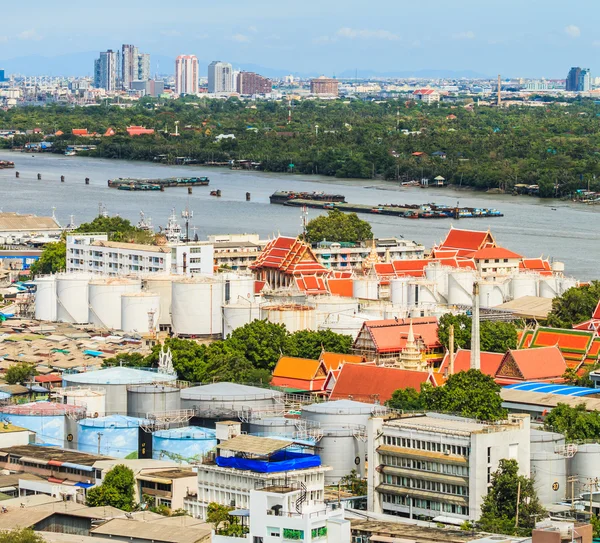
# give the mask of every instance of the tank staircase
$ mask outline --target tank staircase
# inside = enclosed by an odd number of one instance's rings
[[[555,454],[562,456],[565,458],[573,458],[578,450],[576,443],[566,443],[568,444],[556,445],[554,450]]]
[[[140,422],[140,426],[144,431],[149,432],[177,427],[186,426],[193,417],[196,412],[192,409],[184,409],[178,410],[151,413],[147,413],[146,418]]]
[[[322,438],[324,434],[321,426],[319,423],[303,419],[298,419],[295,421],[296,431],[293,435],[294,439],[298,440],[319,442]]]
[[[307,489],[304,483],[300,481],[300,488],[301,490],[300,495],[297,499],[295,504],[296,512],[301,515],[302,513],[302,506],[307,500]]]

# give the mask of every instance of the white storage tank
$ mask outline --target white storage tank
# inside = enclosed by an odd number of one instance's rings
[[[61,403],[85,408],[89,417],[103,417],[106,413],[106,392],[104,389],[91,387],[64,387],[66,388],[53,389],[53,394],[60,398]]]
[[[552,275],[553,276],[542,277],[540,278],[539,287],[539,296],[552,299],[560,295],[561,289],[562,291],[563,278],[558,276]]]
[[[215,430],[201,427],[189,426],[182,428],[177,428],[155,431],[152,436],[153,450],[153,459],[158,460],[170,460],[180,463],[190,464],[202,461],[202,457],[209,451],[216,448],[217,443]]]
[[[437,293],[447,299],[448,291],[448,277],[449,273],[452,269],[447,266],[443,266],[437,261],[426,266],[424,270],[426,279],[435,283],[437,289]]]
[[[565,442],[563,434],[532,429],[530,437],[531,445],[531,451],[530,468],[535,488],[542,505],[547,505],[561,501],[567,498],[568,487],[567,482],[568,458],[563,454]]]
[[[260,319],[261,315],[259,302],[242,302],[235,304],[230,304],[223,306],[223,337],[224,339],[236,329],[255,320]]]
[[[135,418],[121,415],[112,415],[104,417],[83,419],[78,422],[78,432],[79,450],[86,453],[99,454],[117,458],[124,458],[131,455],[137,458],[140,426],[144,419]]]
[[[224,285],[224,303],[230,303],[235,304],[253,300],[255,296],[255,280],[253,274],[246,274],[224,273],[217,276],[219,280],[223,281]]]
[[[127,415],[127,385],[140,384],[169,383],[177,379],[176,374],[159,373],[154,371],[123,367],[113,367],[103,369],[74,374],[63,374],[63,381],[66,386],[89,386],[106,391],[106,411],[108,415],[116,414]]]
[[[35,305],[35,318],[38,320],[55,322],[57,319],[57,285],[56,276],[50,275],[36,278],[34,282],[36,286]]]
[[[403,307],[407,307],[409,304],[409,283],[411,282],[411,278],[407,277],[399,277],[401,278],[390,279],[390,300],[392,304],[397,305]]]
[[[121,295],[121,329],[125,332],[143,334],[148,334],[150,331],[150,323],[152,318],[152,326],[153,330],[158,330],[160,306],[160,296],[152,292],[137,292],[133,293],[125,293]]]
[[[223,326],[222,311],[222,306],[224,302],[224,282],[210,278],[197,276],[192,278],[181,279],[172,283],[172,319],[173,331],[179,336],[200,336],[204,337],[222,335]]]
[[[449,305],[457,305],[472,306],[472,300],[473,286],[475,279],[475,275],[473,271],[469,270],[455,270],[450,273],[448,277],[448,295],[447,300]]]
[[[577,287],[578,286],[578,282],[575,278],[571,277],[564,277],[562,282],[560,295],[561,293],[561,295],[565,292],[571,288]]]
[[[261,308],[261,319],[276,324],[284,324],[288,332],[292,333],[302,330],[317,330],[316,309],[312,306],[296,304],[283,304],[281,305],[263,305]]]
[[[152,292],[158,294],[160,299],[159,315],[158,326],[171,327],[171,315],[172,293],[172,282],[177,279],[181,279],[181,276],[171,275],[153,275],[146,277],[143,281],[143,291]]]
[[[355,340],[365,321],[372,319],[372,316],[358,313],[354,315],[348,315],[344,314],[338,315],[331,315],[322,323],[318,327],[319,330],[330,330],[336,333],[350,336]]]
[[[570,475],[576,477],[579,481],[579,492],[584,492],[584,487],[582,483],[591,480],[595,480],[598,475],[600,460],[600,443],[589,443],[585,444],[577,445],[577,451],[571,459],[570,471]],[[578,489],[576,484],[575,490],[577,494]]]
[[[377,278],[366,277],[364,278],[357,278],[353,279],[353,298],[368,300],[375,300],[379,299],[379,286]]]
[[[538,296],[538,291],[539,275],[528,273],[520,273],[512,275],[511,286],[511,294],[513,299],[517,299],[526,296]]]
[[[180,388],[172,384],[168,384],[157,383],[153,384],[136,384],[127,386],[127,416],[145,418],[152,413],[162,413],[176,411],[180,410]]]
[[[310,299],[311,304],[315,307],[317,314],[317,325],[319,325],[329,317],[345,314],[352,315],[358,312],[359,306],[358,301],[353,298],[338,296],[312,296]]]
[[[254,435],[264,437],[270,437],[274,436],[283,437],[293,437],[298,430],[297,425],[298,424],[297,419],[280,416],[270,416],[272,417],[256,418],[250,419],[248,433]]]
[[[505,288],[503,282],[481,281],[479,284],[479,299],[480,307],[485,308],[490,308],[495,307],[504,303],[504,294]]]
[[[89,281],[89,322],[97,327],[102,328],[118,330],[122,329],[121,316],[121,296],[124,294],[141,292],[141,282],[139,279],[117,278],[108,278]]]
[[[88,291],[91,278],[91,274],[67,274],[58,276],[57,281],[57,295],[58,299],[57,316],[57,321],[64,322],[81,324],[89,322]]]
[[[437,284],[434,282],[422,280],[418,281],[419,297],[418,306],[420,307],[433,306],[437,305],[439,301],[437,293]]]

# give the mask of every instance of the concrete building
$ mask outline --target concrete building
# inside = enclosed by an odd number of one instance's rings
[[[233,69],[230,63],[219,61],[213,61],[208,67],[208,93],[230,93],[235,91],[233,76]]]
[[[194,55],[181,55],[176,58],[175,65],[175,92],[178,94],[198,94],[198,80],[199,76],[198,65],[198,58]]]
[[[412,94],[413,98],[426,104],[434,103],[435,102],[439,102],[441,97],[439,92],[438,92],[433,89],[429,89],[425,88],[426,89],[419,89],[415,90]]]
[[[98,88],[102,88],[108,91],[114,91],[118,90],[121,76],[120,67],[120,55],[118,51],[109,50],[105,52],[101,52],[99,58],[95,60],[94,73],[94,86]]]
[[[193,275],[197,274],[208,275],[213,275],[214,249],[211,243],[170,244],[163,246],[146,245],[108,241],[106,234],[76,234],[67,236],[67,273],[84,272],[113,276],[122,275],[138,275],[150,273]]]
[[[261,252],[268,243],[268,240],[261,240],[258,234],[233,234],[231,235],[214,235],[208,236],[208,241],[213,244],[214,250],[214,259],[216,267],[227,267],[235,271],[246,271],[256,260]]]
[[[131,82],[130,89],[141,92],[143,96],[148,96],[157,97],[161,95],[164,91],[165,86],[163,81],[149,80],[137,80]]]
[[[31,214],[22,214],[11,212],[0,212],[0,244],[23,244],[27,243],[32,244],[38,239],[43,242],[47,238],[58,238],[62,232],[62,228],[54,216],[50,217],[42,217]]]
[[[310,81],[310,94],[321,95],[338,96],[339,92],[339,82],[335,79],[329,78],[325,76],[321,76],[317,78]]]
[[[270,94],[272,91],[272,82],[271,80],[253,72],[242,72],[237,73],[237,92],[243,95],[247,95]]]
[[[27,429],[16,426],[5,420],[0,427],[0,437],[3,447],[9,447],[23,445],[28,445],[35,441],[35,433]]]
[[[592,82],[591,74],[589,68],[586,69],[578,67],[572,67],[567,76],[565,90],[573,92],[587,92],[591,90]]]
[[[421,518],[452,524],[478,520],[484,498],[491,483],[492,473],[497,470],[500,459],[514,459],[518,461],[520,474],[530,475],[530,415],[511,415],[508,420],[498,423],[482,423],[474,420],[439,414],[429,413],[415,416],[387,417],[374,417],[368,421],[368,455],[370,468],[368,475],[368,507],[370,511],[411,518]]]

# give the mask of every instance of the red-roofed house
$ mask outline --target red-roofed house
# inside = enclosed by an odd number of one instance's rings
[[[375,362],[381,365],[387,365],[400,364],[401,354],[406,347],[409,334],[410,324],[412,322],[416,346],[421,351],[423,362],[433,367],[439,366],[443,359],[444,351],[437,334],[438,328],[437,317],[419,317],[411,319],[372,320],[364,322],[362,327],[353,345],[353,353],[364,356],[368,362]]]
[[[319,360],[327,371],[338,370],[344,364],[361,364],[365,362],[365,358],[363,356],[350,354],[342,354],[323,351],[320,356]]]
[[[394,391],[401,389],[412,388],[419,391],[422,384],[427,383],[438,386],[431,373],[427,372],[405,370],[391,367],[385,367],[368,364],[344,364],[339,372],[330,395],[330,400],[352,399],[356,401],[375,402],[382,404],[391,398]]]
[[[45,388],[50,389],[56,386],[61,386],[63,380],[61,375],[55,374],[48,374],[46,375],[38,375],[34,376],[34,381]]]
[[[88,132],[88,129],[72,129],[72,135],[79,137],[90,137],[92,134]]]
[[[480,352],[480,371],[485,374],[494,377],[504,357],[503,353],[484,352]],[[454,374],[458,373],[462,371],[468,371],[470,368],[470,361],[471,351],[468,349],[460,349],[455,353],[454,364]],[[450,371],[449,364],[450,360],[449,353],[447,352],[438,371],[441,374],[445,377],[448,377]]]
[[[494,238],[490,231],[476,231],[451,228],[445,239],[436,250],[456,250],[458,256],[469,258],[472,253],[484,248],[493,247],[497,246]]]
[[[154,129],[150,129],[140,126],[131,126],[126,128],[126,130],[129,136],[134,136],[147,135],[154,134]]]
[[[422,102],[428,104],[439,101],[440,99],[440,93],[433,89],[424,88],[422,89],[416,89],[413,93],[413,98]]]
[[[297,391],[318,392],[322,390],[324,386],[327,373],[319,360],[282,356],[277,363],[274,369],[272,378],[271,385],[291,389]]]
[[[329,278],[327,281],[328,288],[331,294],[343,297],[353,297],[353,280],[350,278]]]
[[[527,349],[509,350],[504,356],[496,374],[496,382],[501,385],[506,385],[524,381],[536,381],[543,382],[560,383],[564,381],[563,375],[567,369],[567,365],[563,356],[560,350],[556,345],[551,347],[544,347]]]
[[[495,278],[499,276],[506,276],[519,271],[520,263],[522,259],[521,255],[501,247],[484,247],[475,251],[469,255],[464,255],[473,259],[477,268],[482,278]]]
[[[541,258],[523,258],[519,265],[520,271],[531,272],[536,272],[542,275],[552,275],[552,270],[549,261]]]
[[[297,277],[310,276],[322,277],[331,273],[320,264],[309,245],[295,238],[280,236],[268,243],[258,256],[256,260],[250,267],[256,274],[258,280],[267,282],[273,288],[287,287],[291,285],[299,286],[296,282]]]

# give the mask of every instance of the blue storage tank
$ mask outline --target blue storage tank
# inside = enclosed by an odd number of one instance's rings
[[[0,406],[0,420],[7,420],[14,425],[27,429],[36,433],[36,442],[63,447],[65,435],[65,421],[67,415],[78,418],[85,415],[85,407],[76,406],[43,401],[14,405]]]
[[[84,419],[78,422],[78,449],[83,452],[105,455],[120,458],[130,457],[137,458],[139,428],[144,419],[120,415],[113,415],[104,417]],[[100,451],[97,450],[100,442]]]
[[[188,427],[155,431],[152,439],[153,445],[153,459],[172,460],[181,463],[189,463],[192,461],[200,460],[203,454],[216,447],[217,443],[215,430],[193,426]]]

